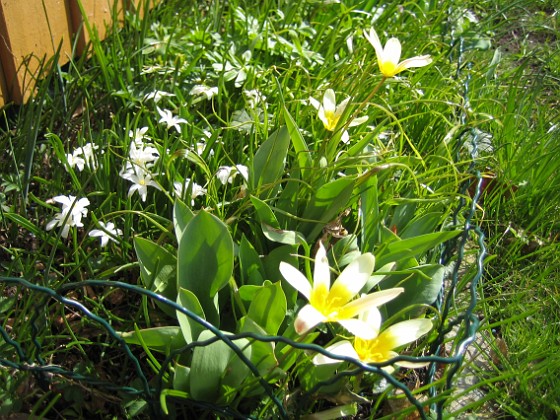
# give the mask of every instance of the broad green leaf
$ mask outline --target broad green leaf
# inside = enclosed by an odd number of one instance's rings
[[[187,205],[180,200],[176,199],[173,210],[173,220],[174,228],[178,244],[180,241],[182,236],[185,229],[188,224],[192,219],[194,217],[194,213],[187,207]]]
[[[248,316],[259,325],[270,335],[276,335],[280,326],[284,319],[287,309],[287,302],[280,281],[273,283],[267,282],[257,291],[248,311]]]
[[[265,271],[258,253],[256,251],[253,246],[244,235],[243,235],[239,245],[239,262],[242,281],[243,285],[263,285]]]
[[[229,348],[231,355],[230,359],[221,381],[222,387],[230,387],[236,389],[240,386],[245,379],[251,375],[251,372],[248,366],[241,360],[237,354],[236,354]],[[245,357],[251,362],[253,347],[249,339],[242,338],[234,341],[234,343],[242,352]],[[231,397],[236,396],[232,393],[230,398],[221,398],[221,402],[231,402]],[[259,390],[262,387],[258,386]]]
[[[190,388],[193,399],[211,402],[217,402],[222,395],[221,388],[222,382],[226,385],[234,387],[238,386],[248,374],[248,368],[225,342],[219,340],[205,346],[195,347],[192,360],[189,378]],[[248,339],[240,339],[233,342],[242,350],[244,355],[249,358],[251,350]],[[207,340],[215,336],[211,331],[205,330],[200,334],[199,341]]]
[[[390,243],[380,251],[376,253],[377,259],[377,266],[382,266],[393,261],[397,261],[406,257],[417,257],[423,254],[429,250],[442,243],[453,238],[461,233],[461,231],[443,231],[441,232],[436,232],[396,241]]]
[[[254,298],[256,294],[260,289],[261,286],[253,285],[244,285],[240,287],[239,287],[238,291],[240,296],[243,301],[248,302],[250,303]]]
[[[408,273],[402,274],[394,274],[385,279],[381,285],[383,289],[395,287],[402,287],[406,290],[393,300],[385,304],[385,308],[387,312],[387,316],[391,316],[407,306],[417,304],[433,304],[437,298],[443,285],[443,280],[445,268],[439,264],[421,265],[420,266],[410,269]],[[412,316],[419,315],[413,312]]]
[[[356,179],[353,177],[342,177],[319,187],[308,204],[303,214],[302,218],[312,222],[302,222],[298,231],[304,233],[309,242],[314,241],[325,225],[335,219],[341,211],[349,205]]]
[[[196,215],[186,227],[179,244],[178,255],[178,268],[177,275],[179,287],[191,291],[198,299],[208,321],[215,325],[219,324],[218,308],[215,303],[214,298],[218,291],[226,285],[232,275],[233,269],[234,250],[233,241],[226,225],[214,216],[202,210]]]
[[[280,243],[288,245],[296,245],[301,244],[306,242],[305,237],[300,233],[296,231],[277,229],[265,223],[261,223],[261,226],[264,236],[268,239],[273,242]]]
[[[258,340],[252,340],[251,345],[252,346],[251,361],[257,368],[262,375],[267,374],[277,366],[277,361],[274,352],[275,343],[271,342],[267,342]],[[269,334],[261,327],[257,323],[247,316],[245,316],[238,321],[240,326],[239,331],[241,333],[249,332],[265,336]],[[261,393],[263,388],[259,387],[261,391]]]
[[[254,196],[250,197],[251,202],[256,210],[257,216],[261,224],[265,224],[275,229],[281,229],[280,225],[277,220],[272,210],[265,202]]]
[[[381,217],[379,209],[378,184],[378,177],[369,177],[360,188],[360,203],[362,218],[362,229],[361,234],[362,252],[374,252],[376,245],[378,242],[378,227],[380,224]]]
[[[445,216],[442,212],[430,212],[414,218],[400,231],[396,233],[403,239],[406,239],[430,233],[435,231],[438,225],[440,225]]]
[[[344,267],[360,256],[363,253],[361,253],[358,245],[357,236],[352,234],[350,234],[341,238],[335,242],[331,252],[334,260],[335,260],[338,267]]]
[[[280,262],[284,261],[285,262],[297,266],[298,262],[296,257],[297,251],[297,246],[283,245],[274,249],[267,255],[263,258],[263,265],[267,274],[266,278],[273,281],[282,280],[281,283],[289,307],[292,307],[296,301],[298,292],[286,281],[284,281],[279,269]]]
[[[150,349],[167,354],[171,351],[179,349],[187,344],[186,343],[179,327],[177,326],[163,326],[139,330],[142,340],[146,345]],[[119,334],[124,339],[126,343],[140,345],[142,341],[138,338],[136,330]]]
[[[308,147],[296,123],[288,111],[286,107],[283,107],[284,115],[290,138],[295,151],[302,178],[306,180],[306,174],[311,166],[311,155]]]
[[[190,384],[190,367],[181,365],[177,363],[174,366],[173,389],[182,391],[189,392]]]
[[[134,244],[135,250],[140,266],[140,275],[142,282],[146,288],[163,296],[173,301],[176,301],[177,291],[177,259],[173,254],[154,242],[140,237],[134,237]],[[175,316],[175,310],[167,305],[156,300],[156,304],[167,314],[173,317]]]
[[[262,198],[266,198],[276,194],[278,190],[280,181],[285,171],[285,163],[289,145],[290,139],[287,128],[284,126],[279,129],[270,135],[268,139],[264,141],[255,154],[253,161],[252,173],[249,178],[252,185],[252,191],[256,192]]]
[[[196,340],[205,328],[195,320],[179,311],[176,311],[177,318],[179,322],[182,332],[186,342],[190,343]],[[189,290],[180,287],[177,299],[177,303],[186,309],[192,312],[202,318],[206,320],[204,312],[196,296]]]

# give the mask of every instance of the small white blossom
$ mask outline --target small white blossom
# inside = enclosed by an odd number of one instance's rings
[[[146,201],[147,195],[147,187],[151,186],[161,190],[161,188],[157,182],[152,179],[153,175],[146,170],[140,167],[136,167],[132,169],[119,174],[124,179],[131,181],[134,184],[129,188],[128,197],[131,197],[134,192],[137,191],[143,201]]]
[[[129,137],[132,139],[133,143],[137,145],[142,144],[147,137],[146,134],[148,130],[148,127],[141,127],[143,128],[138,128],[133,131],[134,130],[129,130]]]
[[[245,165],[238,164],[238,165],[232,167],[230,166],[220,166],[217,171],[216,176],[224,186],[227,183],[233,183],[233,181],[238,174],[241,174],[245,181],[248,181],[249,174],[248,169]]]
[[[47,232],[55,227],[62,227],[61,235],[64,239],[68,237],[69,229],[71,227],[83,227],[82,218],[87,216],[88,211],[87,207],[91,202],[86,198],[82,198],[76,201],[76,197],[71,195],[67,196],[61,195],[53,198],[54,201],[62,204],[61,212],[55,215],[54,219],[48,222],[46,227]]]
[[[92,170],[97,170],[97,163],[95,151],[100,147],[91,143],[88,143],[83,146],[79,147],[74,150],[72,154],[67,154],[66,157],[69,166],[72,168],[76,166],[80,172],[87,166]]]
[[[196,85],[190,90],[189,94],[191,95],[200,97],[199,100],[205,99],[210,100],[210,99],[218,94],[218,87],[211,87],[204,85],[202,85],[198,84],[200,85]],[[197,102],[199,101],[194,101]]]
[[[194,205],[194,199],[207,193],[207,190],[198,184],[192,181],[188,178],[185,178],[184,182],[175,181],[173,184],[174,186],[174,190],[176,197],[183,197],[185,191],[190,185],[191,191],[190,197],[191,199],[191,205],[195,206]]]
[[[174,94],[163,91],[156,90],[147,94],[144,96],[144,100],[152,100],[156,103],[157,103],[164,97],[171,97],[175,96]]]
[[[106,224],[100,221],[98,223],[101,229],[94,229],[89,232],[89,237],[99,237],[101,242],[101,247],[105,247],[110,240],[116,243],[118,242],[116,238],[122,235],[122,230],[115,228],[114,223],[110,222]]]
[[[161,123],[165,123],[168,129],[174,127],[177,131],[177,132],[181,133],[181,127],[179,124],[183,123],[187,123],[188,121],[182,118],[173,115],[171,111],[166,109],[162,110],[157,106],[157,110],[161,117],[159,121]]]

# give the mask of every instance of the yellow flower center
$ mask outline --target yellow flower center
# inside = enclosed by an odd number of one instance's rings
[[[326,120],[327,120],[328,124],[325,124],[325,129],[329,130],[330,131],[334,131],[338,123],[340,117],[336,117],[334,112],[330,111],[325,111],[324,114]]]
[[[348,302],[349,298],[347,293],[345,294],[339,287],[339,290],[332,289],[329,291],[325,285],[318,285],[312,290],[309,301],[311,305],[325,316],[330,321],[335,321],[339,319],[346,319],[351,318],[351,315],[346,313],[344,307]]]
[[[396,73],[397,64],[391,61],[382,61],[384,62],[379,61],[378,63],[381,73],[386,77],[391,77],[395,76],[397,72]]]
[[[375,339],[369,340],[360,339],[356,337],[354,343],[354,347],[360,359],[361,360],[366,363],[377,363],[385,361],[391,358],[391,354],[390,352],[395,346],[391,336],[386,334],[382,334]]]

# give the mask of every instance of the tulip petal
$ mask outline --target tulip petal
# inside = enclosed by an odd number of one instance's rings
[[[364,32],[364,37],[368,40],[375,50],[378,58],[382,56],[383,54],[383,48],[379,38],[374,28],[370,28],[370,33]]]
[[[314,271],[313,278],[313,289],[322,289],[328,291],[330,287],[330,270],[325,247],[323,245],[319,240],[319,247],[316,254],[315,259]]]
[[[360,125],[366,122],[370,118],[367,116],[362,116],[364,117],[355,118],[352,120],[348,126],[351,127],[355,126]]]
[[[326,348],[327,351],[336,355],[343,356],[351,357],[356,359],[360,359],[359,358],[353,346],[349,341],[343,340],[332,345]],[[336,363],[340,363],[343,361],[339,360],[333,359],[325,355],[319,353],[313,358],[313,362],[315,365],[330,364]]]
[[[331,89],[327,89],[324,94],[323,99],[323,106],[325,113],[330,113],[334,114],[336,110],[336,101],[335,92]]]
[[[297,290],[309,300],[311,293],[311,286],[308,280],[301,272],[291,265],[285,262],[281,262],[279,268],[280,271],[285,280],[293,287]]]
[[[294,327],[297,333],[301,335],[307,332],[314,327],[320,323],[326,321],[326,317],[310,304],[307,304],[300,310],[298,314],[294,323]]]
[[[433,325],[430,319],[420,318],[400,322],[391,326],[382,332],[379,336],[380,340],[385,337],[393,343],[391,348],[396,348],[414,341],[430,331]]]
[[[401,54],[401,44],[398,39],[393,37],[388,40],[384,48],[383,53],[382,61],[386,62],[390,62],[397,66],[399,62]]]
[[[404,60],[400,63],[398,65],[395,72],[398,73],[409,68],[426,66],[432,62],[432,59],[430,55],[425,55],[421,56],[414,57]]]
[[[310,97],[309,100],[310,104],[317,110],[319,110],[320,106],[321,106],[320,102],[315,99],[316,98]]]
[[[350,100],[350,98],[345,98],[336,108],[335,114],[335,119],[337,119],[338,120],[344,112]]]
[[[375,326],[369,324],[360,319],[353,318],[351,319],[338,319],[337,322],[341,325],[353,335],[356,337],[366,340],[370,340],[376,338],[378,334],[378,329],[375,328]]]
[[[375,266],[375,258],[371,253],[367,253],[361,255],[350,263],[343,271],[332,286],[330,296],[337,296],[347,302],[361,290],[368,280]]]
[[[404,291],[404,288],[393,288],[368,294],[348,303],[344,307],[344,313],[349,319],[356,315],[369,309],[373,306],[379,306],[395,298]]]

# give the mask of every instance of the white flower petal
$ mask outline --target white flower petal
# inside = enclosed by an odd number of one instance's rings
[[[309,98],[309,103],[318,111],[321,106],[321,105],[319,101],[312,97]]]
[[[382,332],[379,337],[385,336],[390,337],[394,344],[394,348],[402,346],[416,340],[430,331],[433,325],[429,319],[423,318],[418,318],[400,322],[391,326]]]
[[[374,28],[370,28],[370,33],[364,32],[364,35],[366,38],[374,48],[376,52],[377,57],[381,57],[383,54],[383,48],[379,38]]]
[[[351,317],[367,310],[373,306],[379,306],[385,303],[390,301],[395,298],[405,290],[399,287],[400,288],[393,288],[376,292],[360,297],[360,298],[350,302],[344,306],[345,313],[350,317]]]
[[[383,52],[382,61],[385,62],[390,62],[397,66],[399,62],[401,54],[401,45],[400,41],[396,38],[390,38],[387,42],[384,48]]]
[[[344,112],[350,100],[350,98],[347,98],[344,100],[336,107],[335,116],[336,119],[340,118],[340,117]]]
[[[314,327],[319,324],[326,321],[326,317],[310,304],[307,304],[300,310],[298,314],[294,323],[295,330],[299,335],[303,334],[307,332]]]
[[[301,272],[291,265],[285,262],[281,262],[279,268],[282,275],[286,281],[308,299],[310,298],[311,292],[311,285],[308,280]]]
[[[319,242],[319,247],[316,254],[315,259],[314,271],[313,278],[313,289],[317,289],[323,287],[327,292],[330,287],[330,270],[325,248],[321,242]]]
[[[349,125],[349,127],[357,126],[362,124],[366,122],[369,118],[368,116],[365,116],[361,117],[353,119]]]
[[[409,68],[420,67],[426,66],[432,62],[432,59],[430,55],[419,56],[410,58],[402,61],[398,66],[396,71],[399,72]]]
[[[336,109],[336,101],[335,92],[331,89],[327,89],[324,94],[323,99],[323,107],[325,112],[328,113],[335,113]]]
[[[361,319],[354,319],[339,319],[338,322],[341,325],[353,335],[364,340],[368,340],[376,338],[378,334],[378,329],[376,329],[374,325],[371,325]]]
[[[360,359],[359,358],[352,344],[348,340],[343,340],[332,345],[326,348],[327,351],[336,355],[343,356],[351,357],[356,359]],[[325,355],[319,353],[313,358],[313,362],[315,365],[330,364],[337,363],[341,363],[341,360],[332,359]]]
[[[359,292],[366,283],[374,270],[375,264],[375,259],[372,253],[367,253],[361,255],[349,264],[343,271],[332,286],[331,293],[342,296],[344,295],[348,295],[348,301]]]

